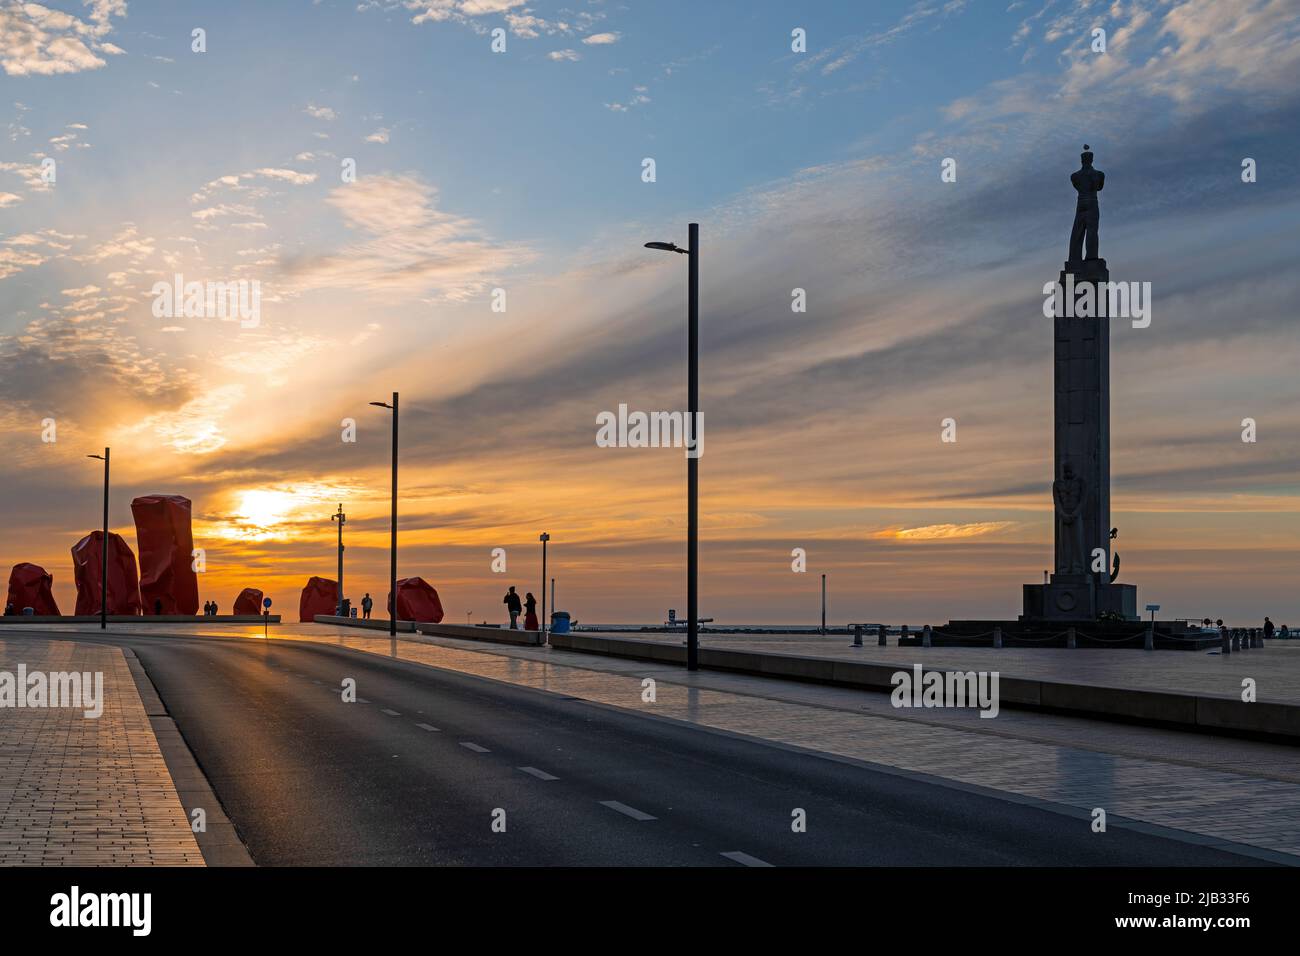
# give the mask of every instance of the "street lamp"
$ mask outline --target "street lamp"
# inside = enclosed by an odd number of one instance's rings
[[[390,568],[390,636],[395,640],[397,631],[396,626],[397,550],[397,503],[398,481],[398,418],[399,394],[395,390],[392,394],[392,404],[381,402],[370,402],[369,405],[390,409],[392,413],[392,428],[391,449],[392,453],[391,474]]]
[[[108,524],[110,465],[110,448],[106,447],[103,455],[87,455],[88,458],[102,460],[104,464],[103,530],[102,535],[101,550],[101,630],[106,630],[107,618],[107,602]]]
[[[688,227],[689,248],[684,249],[671,242],[646,242],[646,248],[688,255],[688,420],[693,442],[698,442],[699,393],[698,388],[698,303],[699,269],[699,225],[691,222]],[[698,448],[689,448],[687,454],[688,473],[687,636],[687,666],[690,671],[698,670]]]
[[[547,632],[547,601],[546,592],[547,574],[546,569],[547,543],[550,539],[549,533],[543,532],[539,537],[542,547],[542,584],[541,588],[542,594],[542,615],[541,624],[543,644],[548,643]]]
[[[338,520],[338,603],[336,609],[336,614],[343,616],[344,600],[344,580],[343,557],[344,550],[343,539],[343,527],[346,521],[346,516],[340,503],[336,514],[331,516],[332,522]]]

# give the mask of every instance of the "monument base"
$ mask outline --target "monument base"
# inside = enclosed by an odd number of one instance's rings
[[[1048,584],[1027,584],[1023,586],[1023,613],[1020,620],[1033,620],[1075,622],[1093,622],[1103,615],[1113,615],[1127,621],[1138,621],[1136,585],[1107,582],[1099,586],[1095,578],[1086,574],[1053,574]]]

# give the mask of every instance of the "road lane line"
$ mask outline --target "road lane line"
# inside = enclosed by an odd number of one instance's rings
[[[417,723],[414,725],[426,731],[433,732],[439,732],[439,728],[437,728],[425,723]]]
[[[402,715],[398,712],[387,708],[381,708],[381,712],[387,714],[391,716],[399,717]]]
[[[742,865],[749,867],[772,867],[773,865],[743,852],[739,851],[722,852],[720,855]]]
[[[516,768],[523,772],[544,781],[552,781],[557,780],[560,778],[534,767],[527,766]]]
[[[462,741],[459,745],[477,753],[489,753],[489,750],[473,742]]]
[[[366,704],[370,704],[368,703],[372,702],[365,698],[357,697],[355,702]]]
[[[639,821],[649,821],[656,820],[657,818],[618,801],[600,801],[601,805]]]

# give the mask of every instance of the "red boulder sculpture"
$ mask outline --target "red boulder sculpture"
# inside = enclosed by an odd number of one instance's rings
[[[180,495],[148,495],[133,499],[131,507],[136,527],[140,568],[140,593],[145,614],[161,613],[166,614],[196,615],[199,607],[197,577],[192,566],[193,541],[191,527],[191,501]]]
[[[111,615],[139,615],[142,609],[135,556],[124,538],[114,532],[108,532],[108,611]],[[77,594],[75,615],[92,615],[101,613],[103,531],[93,531],[81,539],[71,550]]]
[[[411,577],[397,580],[397,616],[398,620],[434,623],[440,623],[443,619],[444,613],[437,590],[420,577]]]
[[[25,607],[32,607],[35,615],[61,616],[61,613],[52,594],[52,575],[37,565],[25,562],[14,565],[10,575],[6,604],[12,607],[12,613],[21,615]]]
[[[262,602],[264,595],[260,589],[252,588],[244,588],[234,602],[233,611],[234,615],[256,615],[262,613]]]
[[[338,585],[336,581],[312,575],[302,591],[300,599],[300,622],[313,622],[317,614],[328,615],[335,615],[338,602]]]

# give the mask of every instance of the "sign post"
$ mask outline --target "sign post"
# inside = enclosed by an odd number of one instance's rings
[[[265,597],[262,602],[264,609],[263,615],[264,619],[264,639],[269,640],[269,636],[267,632],[269,619],[269,610],[272,605],[272,599],[269,597]]]

